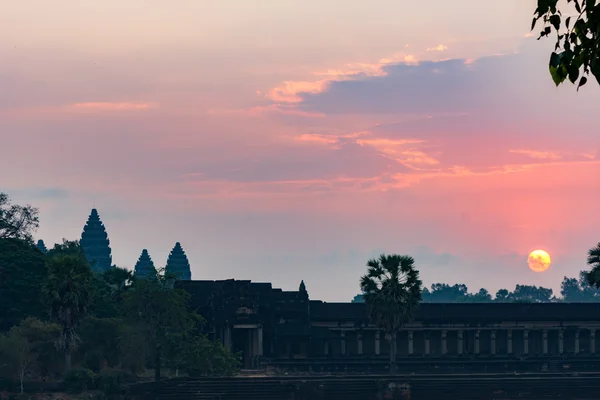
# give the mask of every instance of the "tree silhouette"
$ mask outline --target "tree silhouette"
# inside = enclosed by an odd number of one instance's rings
[[[65,353],[65,366],[67,371],[71,369],[71,354],[80,338],[77,332],[79,322],[87,315],[88,309],[92,303],[92,288],[94,276],[88,262],[82,256],[70,254],[66,255],[62,254],[51,258],[47,261],[48,277],[43,289],[50,311],[50,316],[61,325],[62,330],[58,344]]]
[[[414,266],[414,260],[411,256],[397,255],[387,255],[383,254],[377,259],[372,259],[367,262],[368,272],[361,278],[360,285],[368,311],[373,322],[385,332],[385,337],[390,343],[390,373],[395,372],[396,348],[396,340],[397,334],[404,324],[412,319],[415,311],[421,299],[421,289],[422,283]]]
[[[591,73],[600,85],[600,4],[595,0],[567,0],[567,4],[575,8],[570,12],[575,12],[574,16],[569,16],[567,12],[563,13],[558,7],[558,0],[537,0],[537,5],[531,27],[532,31],[539,20],[543,20],[544,24],[538,38],[548,37],[554,29],[557,35],[555,50],[550,56],[549,65],[550,74],[557,87],[568,78],[571,83],[577,83],[577,89],[586,84]]]
[[[591,248],[588,252],[587,264],[591,267],[590,271],[586,273],[586,277],[589,284],[594,287],[600,289],[600,241],[595,247]]]

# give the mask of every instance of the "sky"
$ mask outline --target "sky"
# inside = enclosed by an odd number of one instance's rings
[[[179,240],[191,261],[193,279],[247,279],[270,282],[285,290],[296,290],[303,279],[312,300],[349,301],[358,291],[367,260],[384,252],[412,255],[426,287],[437,282],[467,284],[471,291],[513,289],[516,283],[549,286],[558,294],[561,280],[585,268],[586,252],[598,242],[600,190],[600,134],[597,119],[600,89],[593,80],[578,92],[570,84],[555,88],[547,68],[553,40],[536,41],[529,31],[535,1],[430,0],[426,6],[410,0],[222,0],[218,1],[106,0],[99,2],[29,0],[8,2],[0,15],[0,190],[9,194],[15,203],[35,205],[40,211],[40,227],[34,236],[50,246],[63,238],[78,239],[92,207],[96,207],[110,237],[114,264],[132,269],[143,248],[147,248],[156,265],[163,266],[172,247]],[[527,268],[527,254],[538,247],[551,253],[552,267],[538,274]]]

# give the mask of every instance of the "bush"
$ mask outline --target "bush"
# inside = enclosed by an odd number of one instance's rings
[[[86,353],[84,357],[83,366],[88,369],[92,370],[93,372],[98,373],[101,371],[104,359],[103,354],[99,351],[91,351]]]
[[[107,395],[112,395],[120,393],[123,391],[124,384],[129,383],[133,381],[133,376],[125,371],[113,369],[108,368],[104,370],[99,374],[97,382],[98,382],[97,388]]]
[[[97,376],[94,372],[88,369],[84,368],[74,368],[66,374],[64,378],[65,387],[67,392],[75,394],[80,393],[87,390],[94,389]]]

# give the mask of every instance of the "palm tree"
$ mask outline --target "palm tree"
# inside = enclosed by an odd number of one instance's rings
[[[51,317],[61,325],[61,333],[57,346],[65,352],[65,367],[68,372],[71,368],[71,354],[78,340],[77,328],[80,321],[85,317],[92,302],[92,288],[94,276],[89,264],[82,255],[70,254],[61,254],[49,258],[47,262],[48,274],[43,290],[50,309]]]
[[[368,272],[361,279],[360,284],[371,320],[376,324],[378,328],[384,331],[386,339],[390,342],[390,373],[395,372],[396,348],[396,339],[397,333],[405,323],[411,320],[421,299],[421,290],[422,284],[418,272],[414,267],[414,260],[411,256],[397,255],[387,255],[383,254],[377,259],[372,259],[367,262]]]
[[[587,264],[592,267],[591,271],[586,273],[586,277],[589,285],[600,289],[600,241],[595,247],[590,249],[588,252]]]

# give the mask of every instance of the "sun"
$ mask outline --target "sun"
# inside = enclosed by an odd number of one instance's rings
[[[529,254],[527,262],[530,269],[535,272],[544,272],[550,267],[551,263],[551,257],[546,251],[538,249],[533,251]]]

